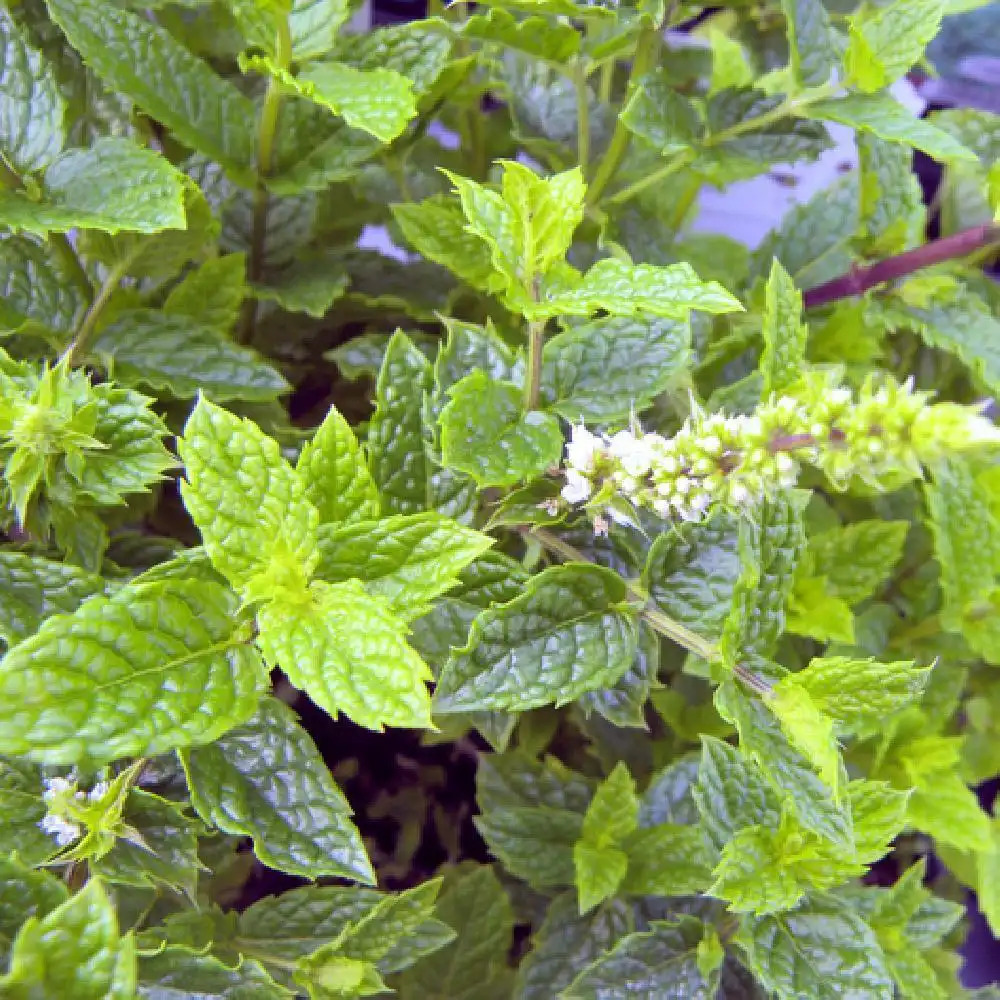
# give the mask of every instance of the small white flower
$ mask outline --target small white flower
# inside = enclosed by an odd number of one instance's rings
[[[701,446],[705,452],[715,455],[722,451],[722,443],[718,436],[711,434],[704,437],[701,441]]]
[[[736,482],[730,485],[729,493],[731,500],[734,504],[743,505],[749,502],[751,498],[750,490],[742,483]]]
[[[795,470],[796,466],[795,460],[786,453],[778,453],[775,457],[775,464],[779,474],[784,474]]]
[[[586,500],[592,493],[592,484],[583,474],[575,469],[571,468],[566,470],[566,483],[561,492],[564,499],[571,504],[580,503]]]
[[[838,388],[831,391],[829,395],[829,401],[836,406],[844,406],[851,402],[852,396],[850,390],[843,388]]]
[[[662,497],[669,498],[673,493],[673,484],[669,481],[659,483],[656,487],[656,492]]]
[[[672,475],[678,471],[680,466],[677,458],[671,455],[667,455],[660,460],[659,465],[665,473]]]
[[[593,471],[595,459],[604,449],[604,443],[602,439],[588,430],[583,424],[573,426],[570,440],[566,446],[566,461],[567,465],[581,472],[588,472]]]
[[[559,501],[554,497],[550,498],[547,498],[537,505],[538,508],[546,511],[549,515],[554,516],[559,513]]]
[[[58,846],[63,847],[69,846],[80,838],[82,834],[81,828],[76,824],[69,821],[60,816],[49,813],[37,824],[45,833],[54,838]]]
[[[593,527],[595,536],[607,536],[609,532],[609,521],[603,515],[596,515],[593,520]]]
[[[44,779],[43,801],[50,802],[57,797],[68,793],[72,791],[73,787],[72,783],[65,778],[58,777]]]
[[[689,492],[692,487],[692,482],[688,477],[681,475],[675,480],[674,487],[675,492],[680,495],[683,496]]]
[[[653,507],[656,513],[663,517],[668,517],[671,512],[671,504],[667,499],[661,498],[657,498],[653,500]]]
[[[89,794],[89,800],[92,802],[96,802],[103,798],[107,793],[110,787],[108,782],[104,781],[99,781],[94,785]]]
[[[645,439],[637,437],[628,431],[620,431],[612,437],[609,449],[611,455],[618,460],[624,470],[631,476],[635,478],[642,477],[647,474],[654,459],[653,449]]]

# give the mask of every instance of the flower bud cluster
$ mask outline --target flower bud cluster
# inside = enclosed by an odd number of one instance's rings
[[[716,503],[740,508],[797,483],[803,463],[821,469],[836,488],[845,489],[855,477],[873,488],[893,488],[922,474],[922,464],[941,453],[1000,443],[1000,431],[974,407],[947,403],[931,405],[927,393],[914,392],[911,381],[901,385],[885,378],[869,378],[856,394],[842,385],[838,370],[809,371],[791,393],[766,400],[750,415],[707,414],[697,407],[672,438],[631,428],[608,436],[595,434],[582,425],[573,427],[565,458],[563,499],[573,505],[584,504],[600,525],[607,523],[604,514],[623,521],[622,502],[672,520],[697,521]]]
[[[62,776],[44,780],[43,800],[47,808],[46,814],[38,824],[42,831],[51,836],[59,847],[71,846],[83,836],[83,827],[81,823],[81,813],[86,807],[100,802],[109,791],[109,783],[99,780],[88,793],[77,788],[76,783]]]

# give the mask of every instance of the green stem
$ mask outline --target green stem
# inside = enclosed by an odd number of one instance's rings
[[[91,282],[74,248],[64,233],[49,233],[48,238],[49,244],[54,254],[58,257],[63,268],[71,279],[80,288],[88,302],[92,299],[94,292]]]
[[[77,364],[84,355],[89,342],[95,332],[97,323],[105,307],[127,273],[134,255],[129,255],[112,266],[84,316],[73,340],[66,350],[65,357],[69,365]]]
[[[0,154],[0,188],[5,189],[18,190],[23,187],[21,179],[8,163],[4,157]]]
[[[611,102],[616,61],[614,59],[610,59],[603,63],[601,67],[599,81],[599,96],[602,103],[607,104]]]
[[[619,116],[609,145],[596,170],[587,192],[587,204],[596,204],[608,184],[618,169],[627,150],[630,139],[630,133]],[[626,90],[626,100],[630,97],[639,82],[652,67],[659,46],[660,38],[659,32],[653,28],[647,27],[642,30],[637,41],[630,74]]]
[[[248,265],[248,278],[251,284],[262,278],[267,231],[269,197],[265,182],[273,169],[275,153],[275,141],[283,96],[282,85],[276,77],[272,77],[268,83],[258,126],[257,149],[257,182],[254,192],[251,237]],[[276,40],[275,62],[279,69],[287,70],[291,62],[292,52],[291,34],[287,19],[279,19]],[[256,300],[249,296],[244,302],[237,341],[246,344],[252,339],[257,310]]]
[[[544,344],[544,321],[529,322],[528,331],[528,344],[527,367],[524,385],[524,408],[526,412],[537,408],[540,395],[542,368],[542,356]]]
[[[656,170],[628,186],[618,191],[607,199],[607,205],[619,205],[630,200],[648,188],[657,184],[686,166],[693,160],[693,151],[685,150]]]
[[[577,144],[578,162],[582,172],[586,176],[589,164],[590,136],[589,103],[589,89],[587,83],[587,77],[586,66],[583,60],[579,60],[573,68],[573,79],[576,95],[577,123]]]

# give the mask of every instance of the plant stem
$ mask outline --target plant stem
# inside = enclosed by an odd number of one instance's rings
[[[596,204],[607,185],[619,167],[626,152],[630,139],[630,133],[619,116],[607,150],[598,165],[586,196],[587,204]],[[638,38],[626,91],[626,100],[630,97],[639,82],[652,66],[660,41],[659,30],[647,26],[641,32]]]
[[[577,142],[578,164],[585,177],[587,173],[589,164],[590,134],[589,107],[589,92],[585,62],[581,59],[573,66],[573,79],[576,95],[577,125]]]
[[[17,190],[23,187],[21,179],[1,154],[0,157],[0,188],[6,189]]]
[[[609,59],[601,65],[599,83],[599,96],[602,103],[607,104],[611,102],[616,61],[615,59]]]
[[[607,205],[619,205],[631,199],[643,191],[677,172],[690,163],[693,158],[692,150],[685,150],[656,170],[628,186],[618,191],[607,199]]]
[[[954,258],[966,256],[977,250],[1000,241],[1000,225],[983,225],[965,230],[947,237],[931,241],[918,248],[887,258],[868,267],[858,268],[804,292],[802,300],[807,308],[862,294],[876,286],[897,279],[920,269]]]
[[[53,252],[57,256],[68,275],[80,289],[88,301],[92,300],[94,292],[91,282],[74,248],[65,233],[49,233],[48,238],[49,244]]]
[[[248,278],[251,285],[262,278],[268,219],[269,194],[264,182],[274,168],[275,141],[283,95],[282,84],[273,76],[268,83],[258,127],[257,150],[257,182],[254,192],[250,251],[248,263]],[[282,70],[287,70],[291,62],[292,41],[288,20],[279,18],[276,39],[275,63]],[[247,343],[252,339],[257,310],[256,299],[249,297],[244,301],[237,339],[241,343]]]
[[[537,408],[540,395],[542,368],[542,357],[544,342],[544,328],[545,324],[543,320],[530,322],[528,328],[528,344],[527,367],[524,385],[524,408],[526,412]]]
[[[114,293],[127,273],[133,259],[131,254],[115,264],[109,271],[83,318],[74,338],[65,352],[67,363],[72,366],[84,355],[89,341],[95,332],[98,319]]]

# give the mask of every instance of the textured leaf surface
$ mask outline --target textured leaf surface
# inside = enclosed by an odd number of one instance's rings
[[[783,678],[773,689],[767,705],[777,718],[790,744],[812,763],[825,783],[838,795],[842,765],[834,732],[834,721],[823,712],[813,699],[807,689]]]
[[[405,618],[417,617],[430,600],[458,584],[458,573],[491,546],[492,539],[429,511],[425,514],[396,516],[378,521],[360,521],[345,527],[320,530],[318,576],[329,582],[338,582],[354,578],[363,581],[368,591],[383,597],[395,611]]]
[[[26,760],[0,758],[0,854],[7,856],[15,853],[24,864],[35,865],[45,862],[60,850],[54,839],[40,829],[39,824],[47,812],[47,807],[42,798],[43,787],[40,769]]]
[[[143,233],[154,233],[168,229],[183,229],[185,225],[182,177],[166,159],[123,138],[108,137],[100,139],[88,149],[67,151],[59,155],[46,170],[40,200],[32,200],[24,192],[7,189],[0,191],[0,222],[11,230],[40,234],[78,229],[94,229],[112,233],[128,230]]]
[[[281,454],[278,444],[248,420],[240,418],[201,398],[188,420],[177,448],[185,467],[186,480],[181,487],[185,505],[202,534],[204,544],[214,566],[237,587],[245,587],[259,574],[270,568],[306,575],[315,561],[315,537],[319,519],[317,511],[306,498],[304,487]]]
[[[256,856],[268,866],[310,879],[323,876],[344,877],[374,885],[374,876],[359,835],[350,819],[350,808],[307,733],[299,725],[292,711],[273,698],[264,699],[253,717],[211,745],[181,753],[194,806],[205,821],[237,836],[252,836]]]
[[[22,754],[50,763],[99,765],[119,757],[153,755],[178,747],[210,742],[251,715],[267,682],[266,670],[234,618],[237,602],[227,589],[204,582],[166,581],[121,587],[111,598],[94,598],[72,614],[49,618],[37,633],[11,649],[3,660],[0,678],[2,694],[0,752]]]
[[[15,857],[0,859],[0,958],[5,964],[11,944],[19,928],[29,917],[43,917],[66,901],[69,894],[64,884],[47,871],[34,870]]]
[[[69,281],[63,266],[47,244],[34,238],[9,236],[0,243],[0,325],[7,330],[15,330],[27,323],[40,325],[43,329],[66,333],[73,329],[75,320],[85,306],[85,300],[79,287]]]
[[[319,513],[321,523],[336,527],[376,517],[379,512],[378,492],[367,467],[364,453],[360,447],[353,431],[336,407],[331,407],[326,417],[302,451],[296,464],[296,474],[304,489],[306,497]]]
[[[274,600],[258,612],[259,644],[268,663],[282,667],[292,683],[307,693],[316,704],[335,717],[342,711],[357,724],[380,731],[384,725],[419,728],[430,728],[430,699],[425,683],[432,678],[429,668],[405,640],[405,626],[384,600],[367,592],[357,579],[334,584],[313,584],[308,602]]]
[[[246,291],[246,256],[241,253],[230,253],[206,260],[187,274],[170,292],[164,302],[163,311],[171,316],[184,316],[227,334],[235,326]]]
[[[220,330],[187,317],[150,309],[122,312],[95,340],[89,351],[105,362],[120,381],[128,385],[142,385],[165,391],[178,398],[191,398],[202,392],[217,400],[268,401],[286,392],[291,388],[282,375],[254,351],[235,343]]]
[[[556,413],[568,420],[602,423],[625,419],[630,413],[644,410],[655,397],[679,378],[689,360],[690,332],[688,325],[679,321],[605,318],[574,327],[549,339],[545,345],[543,355],[542,397]]]
[[[447,466],[468,474],[481,486],[511,485],[539,475],[549,466],[558,464],[562,451],[564,437],[554,415],[538,411],[523,412],[522,391],[512,383],[495,381],[482,371],[474,371],[451,389],[451,399],[442,412],[440,420],[443,463]]]
[[[829,14],[822,0],[782,0],[782,8],[785,15],[790,54],[790,66],[796,79],[805,87],[820,86],[828,81],[838,60],[833,40]]]
[[[814,572],[823,577],[832,594],[853,605],[873,596],[891,573],[901,556],[908,529],[908,522],[871,520],[854,522],[816,535],[809,539],[808,550]]]
[[[668,73],[662,70],[644,78],[624,107],[621,114],[621,122],[630,131],[647,142],[662,155],[668,156],[696,145],[704,129],[695,106],[675,89]]]
[[[496,609],[484,611],[474,622],[468,646],[452,654],[440,678],[435,696],[435,711],[444,713],[488,708],[522,710],[550,703],[565,704],[587,691],[609,686],[629,667],[635,654],[637,639],[634,617],[621,606],[625,596],[624,584],[616,574],[596,566],[572,565],[551,568],[530,579],[520,596]]]
[[[873,10],[864,10],[851,17],[849,43],[844,59],[846,69],[853,83],[863,90],[869,92],[878,91],[892,83],[908,71],[920,58],[927,44],[937,34],[945,5],[939,0],[896,0],[896,2]]]
[[[748,955],[750,968],[766,987],[783,1000],[806,997],[816,1000],[892,1000],[893,987],[883,954],[874,933],[850,907],[827,895],[806,900],[792,912],[767,916],[750,921],[741,933],[741,941]]]
[[[807,329],[802,320],[802,298],[790,276],[775,258],[766,287],[763,320],[763,332],[764,347],[760,363],[760,370],[763,377],[763,398],[768,398],[771,393],[780,394],[801,378],[805,357]]]
[[[0,13],[0,50],[3,68],[0,72],[0,149],[15,171],[26,173],[42,169],[55,158],[62,148],[65,140],[64,118],[65,108],[54,71],[39,51],[32,47],[5,8]]]
[[[213,72],[208,65],[189,52],[166,30],[136,12],[108,7],[99,0],[46,0],[51,15],[87,64],[113,88],[126,94],[154,119],[166,125],[180,141],[215,160],[234,172],[234,177],[247,176],[254,157],[254,133],[247,125],[256,118],[253,102]]]
[[[101,579],[74,566],[14,551],[2,551],[0,555],[0,592],[4,596],[0,608],[0,638],[10,644],[18,642],[36,631],[42,621],[54,614],[73,612],[86,599],[103,591],[104,583]]]
[[[235,970],[210,955],[202,955],[180,947],[169,947],[156,954],[141,956],[138,963],[138,997],[142,1000],[189,1000],[196,997],[200,1000],[281,1000],[292,995],[277,985],[256,961],[243,960]]]

